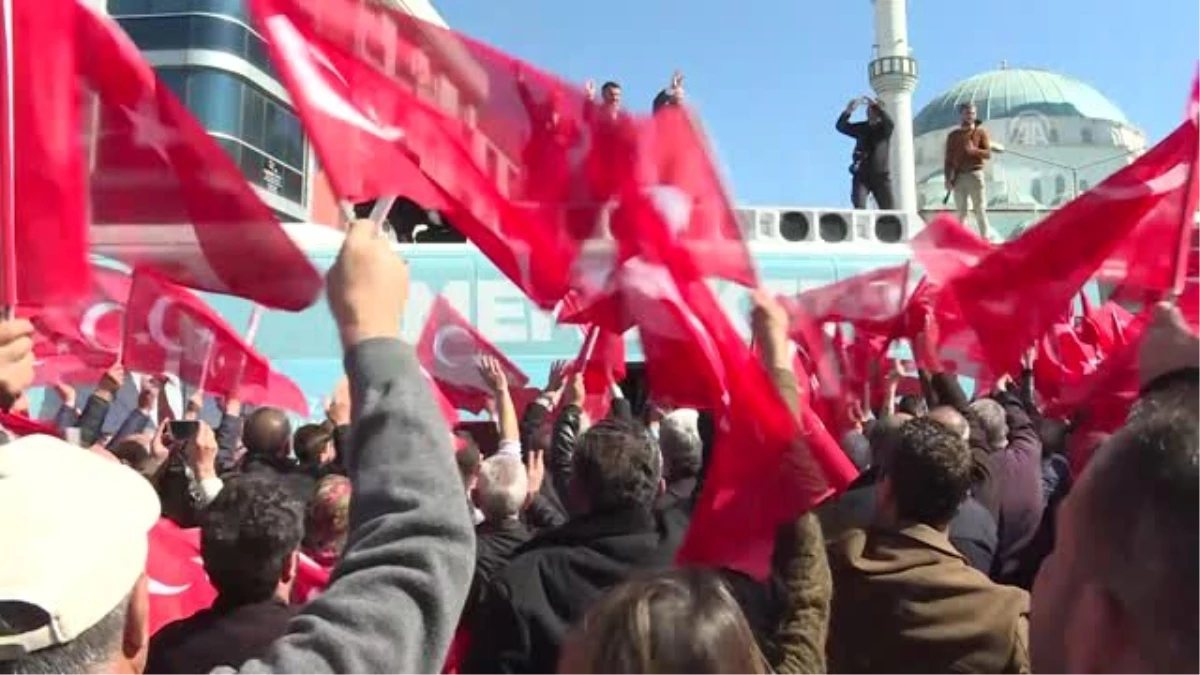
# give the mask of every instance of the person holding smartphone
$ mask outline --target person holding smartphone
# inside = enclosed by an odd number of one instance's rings
[[[854,208],[861,209],[866,208],[868,195],[873,196],[878,209],[891,210],[895,207],[890,178],[890,141],[895,125],[879,100],[864,96],[851,100],[837,120],[835,127],[842,134],[852,137],[856,141],[849,170],[852,176],[852,188],[851,197]],[[867,105],[867,117],[865,121],[850,123],[850,118],[860,105]]]

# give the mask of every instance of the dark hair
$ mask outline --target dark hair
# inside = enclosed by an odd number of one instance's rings
[[[970,451],[965,441],[941,424],[927,418],[915,418],[901,426],[899,442],[893,449],[884,470],[884,475],[890,484],[897,517],[902,520],[921,523],[938,528],[944,527],[955,515],[960,505],[967,497],[971,482],[972,459]]]
[[[976,108],[976,104],[972,101],[967,101],[960,104],[959,103],[958,110],[960,112],[967,110]]]
[[[1197,671],[1197,637],[1200,627],[1195,606],[1189,602],[1200,593],[1200,506],[1200,460],[1198,454],[1200,427],[1190,411],[1160,409],[1135,420],[1114,435],[1093,457],[1072,498],[1078,498],[1082,541],[1092,542],[1087,552],[1087,563],[1096,578],[1132,616],[1145,665],[1152,672]]]
[[[579,438],[573,457],[572,483],[587,500],[588,509],[603,510],[628,507],[650,507],[656,497],[661,473],[661,456],[654,442],[644,430],[634,424],[606,418],[592,426]]]
[[[952,433],[960,437],[967,435],[970,429],[970,423],[965,415],[960,411],[952,406],[946,405],[938,405],[928,412],[927,417],[933,421],[940,424]],[[983,439],[978,439],[982,442]]]
[[[910,420],[914,418],[906,413],[898,412],[898,413],[880,418],[871,428],[867,437],[870,445],[871,463],[876,466],[881,466],[887,463],[894,447],[900,443],[900,428]]]
[[[559,672],[604,673],[688,673],[767,672],[766,665],[745,617],[731,593],[714,571],[695,568],[684,568],[665,571],[627,581],[611,589],[593,605],[569,637],[562,653]]]
[[[290,423],[286,415],[280,410],[268,407],[256,409],[247,419],[243,433],[243,443],[249,455],[280,458],[287,455],[291,433]]]
[[[906,413],[914,417],[919,417],[928,413],[928,407],[925,399],[921,396],[911,394],[907,394],[900,397],[896,407],[897,411]]]
[[[601,89],[602,92],[607,91],[613,89],[621,89],[621,85],[619,83],[610,80],[605,82],[602,86]]]
[[[276,478],[241,474],[226,481],[223,488],[205,512],[201,527],[201,552],[205,569],[212,584],[219,594],[239,603],[259,602],[272,597],[290,557],[299,547],[303,533],[303,506],[290,496]]]
[[[293,450],[299,463],[307,465],[315,465],[320,463],[321,456],[326,446],[333,439],[333,433],[327,424],[312,423],[303,425],[297,429],[293,437]]]
[[[0,660],[0,673],[47,675],[55,673],[81,673],[96,672],[110,663],[120,650],[126,626],[127,613],[131,597],[127,595],[111,610],[98,621],[67,643],[48,647],[19,657],[13,660]]]

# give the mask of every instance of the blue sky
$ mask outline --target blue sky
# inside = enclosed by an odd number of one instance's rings
[[[677,67],[685,72],[689,100],[703,117],[738,201],[747,204],[849,205],[847,164],[852,142],[833,131],[834,119],[851,97],[870,93],[865,70],[874,36],[870,0],[749,0],[740,4],[713,0],[433,0],[451,26],[574,81],[615,79],[622,82],[627,104],[644,109]],[[912,0],[909,4],[909,39],[922,69],[913,111],[959,80],[1008,62],[1010,66],[1047,68],[1087,81],[1109,97],[1155,142],[1180,122],[1197,57],[1200,4],[1193,0],[1160,0],[1138,3],[1127,0],[1006,0],[1000,3]]]

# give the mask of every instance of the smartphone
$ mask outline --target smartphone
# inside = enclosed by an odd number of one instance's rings
[[[181,444],[185,442],[193,440],[198,434],[199,424],[197,420],[174,420],[169,422],[168,429],[173,442]]]

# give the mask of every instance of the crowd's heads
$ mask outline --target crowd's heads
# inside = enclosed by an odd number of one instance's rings
[[[297,428],[293,438],[293,447],[297,460],[303,465],[328,465],[335,459],[335,452],[333,440],[333,431],[328,424],[309,423]]]
[[[867,469],[872,463],[871,445],[866,435],[860,432],[852,430],[844,433],[839,441],[843,451],[857,469],[861,471]]]
[[[560,659],[559,672],[598,673],[761,673],[768,671],[751,629],[733,596],[714,572],[695,568],[682,568],[630,580],[610,590],[592,607],[566,640]]]
[[[465,489],[469,492],[475,487],[481,467],[482,457],[478,445],[470,435],[464,432],[455,432],[453,436],[457,466]]]
[[[303,533],[303,506],[295,501],[276,479],[243,474],[226,481],[222,490],[206,510],[201,527],[201,553],[206,571],[213,586],[221,596],[239,603],[260,602],[277,595],[285,596],[295,573],[296,555]]]
[[[645,430],[634,424],[605,419],[594,425],[579,438],[573,457],[573,472],[570,485],[572,506],[575,510],[587,512],[626,508],[649,508],[658,494],[661,476],[661,456],[656,445]]]
[[[1037,672],[1196,672],[1200,670],[1196,600],[1200,592],[1200,472],[1198,468],[1198,426],[1195,417],[1186,410],[1161,410],[1130,422],[1099,449],[1058,512],[1056,546],[1042,566],[1034,586],[1031,634],[1031,656]]]
[[[880,489],[879,504],[883,518],[893,522],[920,523],[939,529],[947,526],[968,494],[971,482],[972,460],[970,450],[964,440],[941,424],[927,417],[911,419],[899,429],[899,441],[893,448],[884,466],[884,479]]]
[[[349,529],[350,500],[352,492],[351,483],[347,477],[339,475],[330,475],[321,479],[305,513],[303,547],[308,554],[323,563],[338,557],[344,547]]]
[[[929,411],[928,418],[940,424],[965,441],[970,439],[970,426],[966,417],[952,406],[946,405],[939,405]]]
[[[1008,428],[1005,410],[1001,404],[991,398],[983,398],[975,401],[970,404],[971,409],[975,414],[982,428],[989,451],[994,452],[1000,451],[1006,448],[1008,444]]]
[[[900,430],[903,425],[914,417],[905,413],[897,413],[877,420],[871,427],[867,436],[869,443],[872,463],[876,465],[885,465],[894,448],[900,441]]]
[[[148,595],[144,573],[148,549],[147,534],[159,516],[159,501],[149,484],[130,469],[110,459],[47,436],[29,436],[0,447],[0,513],[6,513],[1,533],[5,554],[0,557],[0,672],[56,673],[67,672],[141,672],[148,643]]]
[[[897,411],[904,413],[912,417],[918,417],[926,415],[929,412],[927,404],[923,396],[907,394],[900,397],[896,407]]]
[[[264,407],[256,410],[246,419],[243,431],[243,442],[249,455],[281,459],[290,456],[291,426],[287,416],[283,411],[275,408]]]
[[[148,434],[136,434],[124,438],[116,443],[112,451],[113,455],[123,464],[131,468],[150,481],[166,459],[155,456],[150,449],[153,438]]]
[[[658,440],[663,460],[663,471],[665,479],[669,482],[697,477],[699,473],[702,461],[702,442],[698,428],[699,414],[697,410],[680,408],[663,415],[658,428]]]
[[[509,519],[515,519],[519,514],[528,494],[528,480],[526,470],[519,457],[503,454],[496,454],[482,462],[473,496],[476,505],[488,522],[502,522]]]

